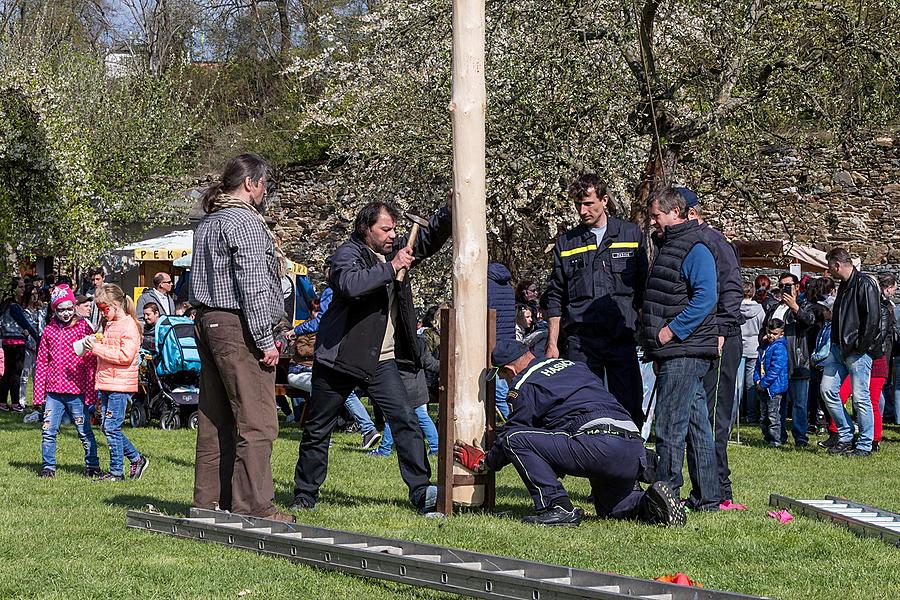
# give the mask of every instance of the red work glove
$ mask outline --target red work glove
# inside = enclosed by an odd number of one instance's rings
[[[454,457],[457,462],[470,471],[477,473],[483,472],[487,469],[484,464],[485,452],[476,446],[457,440],[454,445]]]

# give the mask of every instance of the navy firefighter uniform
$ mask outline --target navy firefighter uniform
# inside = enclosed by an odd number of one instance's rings
[[[601,379],[605,381],[610,392],[625,407],[633,422],[640,426],[643,422],[642,402],[643,388],[636,348],[636,327],[648,271],[648,259],[644,236],[638,225],[608,216],[607,226],[601,234],[582,223],[558,236],[553,252],[553,267],[541,302],[546,318],[560,317],[559,346],[564,357],[584,363]]]
[[[561,359],[538,359],[518,342],[504,341],[499,343],[492,356],[494,367],[500,367],[518,360],[521,370],[511,379],[508,399],[511,409],[510,418],[498,433],[497,439],[484,458],[484,468],[498,470],[511,462],[531,495],[539,515],[555,510],[572,515],[565,524],[577,525],[584,511],[573,507],[559,477],[565,475],[589,478],[597,516],[621,519],[637,518],[661,524],[682,524],[684,518],[676,499],[667,488],[644,492],[635,484],[640,475],[646,474],[647,456],[640,433],[628,413],[584,363]],[[564,524],[555,522],[525,519],[529,522],[548,524]]]

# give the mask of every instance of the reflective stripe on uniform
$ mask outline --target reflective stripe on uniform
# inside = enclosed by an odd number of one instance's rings
[[[615,242],[610,244],[609,249],[625,248],[639,248],[639,242]]]
[[[577,254],[583,253],[594,250],[597,250],[597,244],[590,244],[588,245],[568,250],[561,251],[560,256],[562,257],[566,257]]]
[[[560,360],[561,359],[552,358],[550,359],[546,359],[538,363],[529,369],[515,385],[514,390],[519,390],[522,384],[526,381],[528,377],[536,371],[540,369],[544,366],[552,362]]]

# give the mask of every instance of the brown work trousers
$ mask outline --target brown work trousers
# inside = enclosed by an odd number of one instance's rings
[[[216,507],[236,513],[264,517],[275,513],[273,477],[271,467],[273,443],[279,431],[274,396],[275,371],[259,362],[262,354],[256,347],[245,323],[237,312],[209,309],[203,309],[197,316],[195,328],[202,367],[199,402],[199,420],[195,465],[194,506],[211,509]]]

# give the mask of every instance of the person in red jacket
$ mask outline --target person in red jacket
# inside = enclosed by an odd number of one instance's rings
[[[55,314],[45,329],[38,346],[35,367],[33,402],[35,406],[44,406],[42,430],[42,467],[40,478],[54,478],[56,471],[57,436],[63,416],[69,413],[85,452],[85,477],[97,477],[101,475],[96,442],[90,422],[85,413],[85,403],[91,405],[95,403],[94,375],[96,360],[92,355],[77,356],[73,347],[74,343],[93,333],[91,326],[83,319],[75,314],[75,297],[68,285],[57,286],[51,296],[51,307]]]

